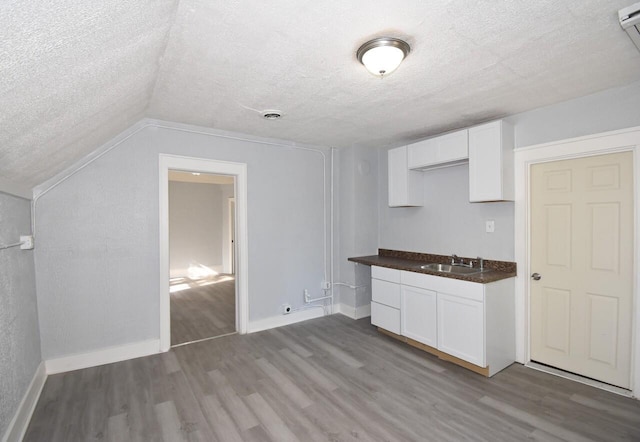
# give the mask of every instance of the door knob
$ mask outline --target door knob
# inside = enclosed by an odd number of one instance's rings
[[[541,275],[538,273],[533,273],[531,276],[532,279],[536,280],[536,281],[541,279]]]

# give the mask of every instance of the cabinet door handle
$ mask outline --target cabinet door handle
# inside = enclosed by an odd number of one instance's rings
[[[531,276],[531,278],[537,281],[541,279],[541,275],[538,273],[533,273]]]

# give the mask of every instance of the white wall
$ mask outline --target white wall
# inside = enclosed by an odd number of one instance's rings
[[[281,142],[270,145],[263,140],[247,141],[243,136],[176,124],[152,122],[132,135],[118,137],[120,144],[55,187],[38,200],[36,212],[37,239],[36,258],[38,297],[43,355],[47,359],[159,338],[159,238],[158,155],[162,153],[246,163],[248,167],[249,320],[253,321],[281,315],[281,304],[286,302],[295,307],[302,305],[304,288],[317,297],[325,274],[325,188],[329,183],[329,158],[316,151],[299,149]]]
[[[190,266],[202,265],[221,273],[223,265],[223,208],[222,185],[218,184],[169,181],[169,233],[170,255],[170,277],[187,276]]]
[[[37,312],[36,291],[33,251],[11,248],[0,251],[0,438],[4,435],[41,361],[41,352]],[[20,235],[29,234],[31,230],[30,221],[31,213],[29,200],[0,193],[0,246],[17,243]]]

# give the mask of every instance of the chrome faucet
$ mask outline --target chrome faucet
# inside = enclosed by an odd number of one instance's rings
[[[451,260],[451,265],[456,265],[456,261],[458,260],[458,256],[456,254],[452,254],[450,258]]]

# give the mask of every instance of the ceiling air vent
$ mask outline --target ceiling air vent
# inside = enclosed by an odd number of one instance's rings
[[[640,50],[640,2],[622,9],[618,13],[621,26],[628,34],[638,49]]]

